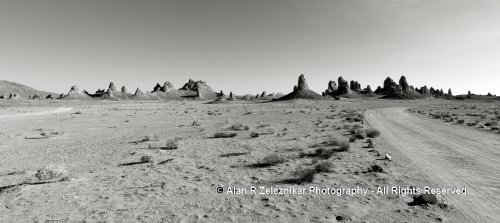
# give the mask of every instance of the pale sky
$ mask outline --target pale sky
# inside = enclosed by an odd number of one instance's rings
[[[318,92],[324,91],[329,80],[336,80],[341,75],[348,80],[358,80],[364,88],[369,83],[374,90],[388,75],[396,81],[404,74],[412,86],[427,85],[445,89],[451,88],[454,94],[466,93],[469,89],[475,93],[500,95],[500,1],[492,0],[223,0],[0,0],[0,79],[18,82],[39,89],[60,93],[68,91],[72,84],[91,91],[106,87],[113,80],[118,88],[124,85],[131,91],[137,87],[150,91],[157,82],[171,81],[178,89],[190,78],[204,80],[215,90],[232,91],[237,94],[268,92],[291,92],[300,73],[305,74],[309,87]]]

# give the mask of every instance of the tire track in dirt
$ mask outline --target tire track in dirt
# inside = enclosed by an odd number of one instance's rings
[[[5,115],[0,115],[0,120],[6,120],[20,118],[38,116],[52,114],[61,114],[69,111],[73,109],[71,108],[57,108],[57,109],[49,111],[34,112],[28,113],[11,114]]]
[[[369,124],[381,131],[382,135],[394,149],[398,151],[427,177],[430,182],[434,182],[439,188],[460,188],[467,187],[467,195],[444,195],[455,207],[472,221],[483,222],[493,222],[500,219],[500,162],[500,151],[497,147],[500,142],[500,137],[496,135],[465,128],[461,126],[448,125],[437,121],[414,116],[408,112],[406,108],[385,108],[365,112],[365,117]]]

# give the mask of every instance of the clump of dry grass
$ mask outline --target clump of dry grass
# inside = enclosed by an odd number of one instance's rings
[[[315,168],[298,166],[291,174],[296,178],[296,182],[299,183],[311,183],[314,179],[315,175],[317,172],[317,171]]]
[[[141,157],[141,162],[146,163],[152,163],[154,162],[154,158],[152,156],[146,155]]]
[[[217,132],[215,133],[214,134],[214,138],[231,138],[236,136],[238,134],[234,132]]]
[[[283,157],[279,156],[276,154],[272,154],[265,157],[261,160],[259,162],[260,165],[272,166],[275,165],[285,162],[285,159]]]
[[[179,144],[178,142],[183,138],[177,137],[173,138],[166,141],[162,141],[158,143],[154,143],[148,144],[148,148],[151,149],[171,150],[177,149],[179,148]]]
[[[35,175],[36,178],[41,181],[55,181],[67,178],[68,174],[68,170],[63,166],[50,164],[40,169],[38,169]]]
[[[379,136],[380,135],[380,131],[376,129],[372,128],[370,128],[366,130],[366,135],[371,138],[375,138]]]
[[[244,125],[241,123],[235,123],[231,125],[227,128],[230,130],[235,131],[240,131],[249,130],[249,126],[245,125]]]
[[[319,163],[315,164],[314,168],[316,171],[316,172],[320,173],[325,172],[329,172],[333,166],[334,165],[330,162],[326,161],[321,161],[323,162],[317,162]]]
[[[339,148],[337,149],[336,150],[336,151],[341,152],[345,152],[350,150],[350,145],[348,141],[343,140],[343,142],[342,140],[339,144]]]

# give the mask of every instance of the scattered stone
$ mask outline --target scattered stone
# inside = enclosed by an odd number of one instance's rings
[[[413,201],[410,205],[417,205],[432,204],[436,204],[438,203],[438,199],[436,195],[432,194],[421,194],[423,195],[416,196]]]
[[[392,157],[388,154],[385,154],[385,159],[390,160],[388,161],[392,161]]]
[[[379,173],[383,172],[383,168],[378,165],[375,165],[371,166],[372,173],[373,172],[379,172]]]

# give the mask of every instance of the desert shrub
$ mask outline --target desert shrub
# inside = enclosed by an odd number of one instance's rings
[[[152,156],[146,155],[144,156],[142,156],[140,160],[142,161],[140,162],[147,163],[152,163],[154,162],[154,158]]]
[[[355,142],[357,139],[354,135],[350,137],[349,138],[349,142]]]
[[[178,140],[179,142],[180,138],[174,138],[176,139],[171,139],[166,141],[164,148],[168,150],[178,149],[179,145],[178,144]]]
[[[486,126],[496,126],[497,124],[497,122],[493,121],[489,121],[491,122],[487,122],[483,125]]]
[[[366,136],[371,137],[369,138],[374,138],[379,136],[380,135],[380,131],[376,129],[372,128],[368,128],[370,129],[366,129]]]
[[[260,160],[259,163],[260,165],[271,166],[279,164],[285,162],[285,160],[284,158],[279,156],[276,154],[273,154],[269,155]]]
[[[147,135],[140,141],[143,142],[154,141],[158,141],[158,136],[148,135]]]
[[[322,143],[326,146],[338,146],[340,141],[342,141],[339,138],[335,137],[331,137],[324,142]]]
[[[332,149],[317,148],[315,152],[315,156],[323,159],[328,159],[332,157],[334,153],[334,150]]]
[[[250,135],[252,138],[256,138],[260,136],[259,135],[257,132],[251,132]]]
[[[236,136],[237,134],[238,133],[230,132],[218,132],[214,133],[214,138],[231,138]]]
[[[236,124],[232,124],[229,128],[231,130],[236,131],[240,131],[249,130],[249,126],[244,125],[241,123],[234,123]]]
[[[201,126],[201,123],[197,120],[193,120],[192,124],[190,125],[193,126]]]
[[[348,141],[342,141],[339,143],[339,147],[337,151],[342,152],[344,152],[349,151],[350,147],[350,145]]]
[[[67,169],[63,166],[50,164],[36,171],[35,176],[38,180],[43,181],[53,181],[60,180],[66,177],[67,177],[68,173]]]
[[[329,172],[333,166],[334,165],[330,162],[326,161],[321,161],[323,162],[319,162],[315,164],[314,168],[316,171],[316,172],[320,173],[325,172]]]
[[[311,183],[314,179],[314,177],[317,172],[315,168],[306,167],[298,166],[292,173],[292,174],[296,179],[297,183]]]

